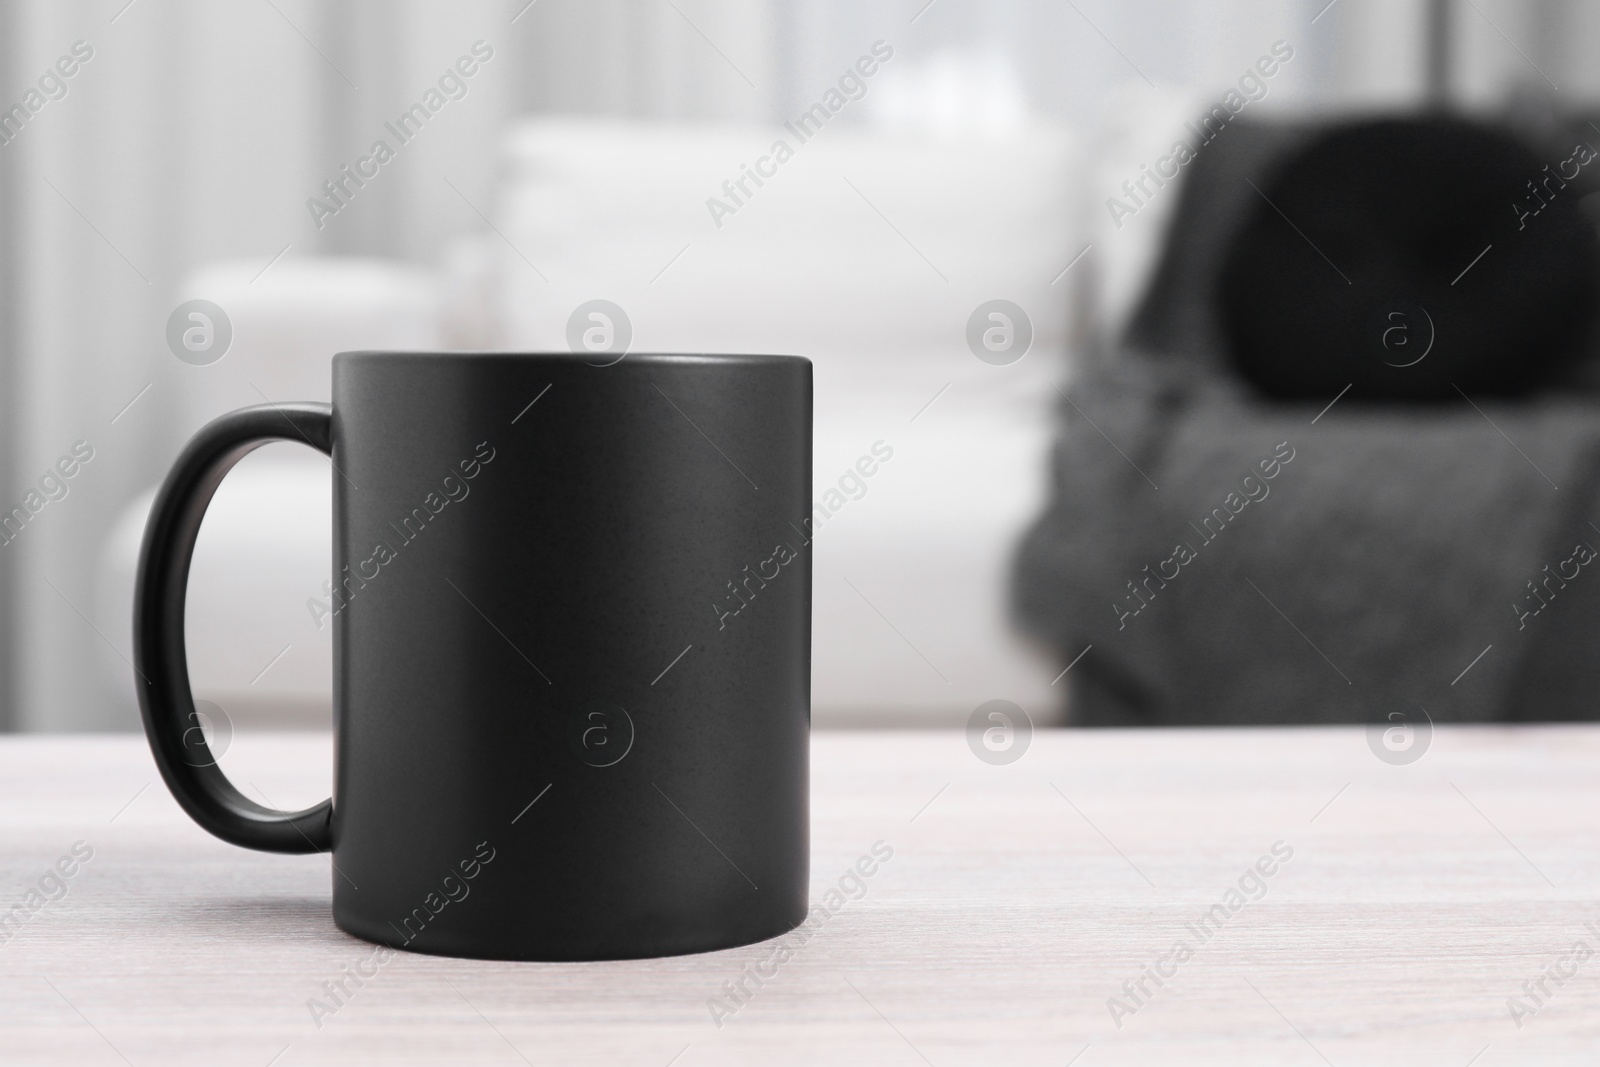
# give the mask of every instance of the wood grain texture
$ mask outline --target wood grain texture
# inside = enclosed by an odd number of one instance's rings
[[[80,839],[95,855],[0,951],[0,1063],[18,1064],[240,1065],[518,1063],[696,1067],[717,1064],[1213,1064],[1591,1064],[1600,1041],[1600,956],[1584,961],[1518,1028],[1507,1008],[1578,940],[1600,951],[1596,856],[1600,845],[1600,727],[1442,728],[1419,763],[1395,768],[1375,759],[1360,728],[1038,733],[1022,761],[997,768],[975,760],[960,732],[815,734],[813,745],[813,899],[881,839],[895,854],[737,1013],[714,1024],[707,1000],[772,950],[768,944],[686,958],[586,965],[484,963],[399,954],[318,1027],[306,1002],[372,950],[332,926],[328,858],[242,852],[204,835],[170,801],[139,738],[10,738],[0,742],[0,907],[8,908]],[[325,736],[241,734],[224,764],[241,786],[287,806],[317,800],[327,789],[330,746]],[[1203,945],[1186,929],[1280,840],[1294,855]],[[1182,938],[1194,952],[1131,1016],[1114,1021],[1106,1001]]]

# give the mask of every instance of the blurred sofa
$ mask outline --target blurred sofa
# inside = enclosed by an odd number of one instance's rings
[[[1081,249],[1071,203],[1077,156],[1061,131],[1031,125],[1002,134],[896,134],[831,126],[805,142],[730,215],[708,209],[783,130],[539,118],[508,130],[489,226],[452,244],[432,277],[397,268],[385,281],[335,280],[340,264],[278,264],[282,301],[261,301],[230,267],[198,271],[186,293],[235,307],[236,351],[214,367],[294,366],[294,377],[266,390],[272,399],[326,397],[328,357],[339,348],[434,347],[566,350],[572,312],[594,298],[618,304],[631,324],[631,350],[789,352],[815,362],[815,499],[842,498],[816,537],[812,700],[819,725],[961,724],[980,702],[1009,698],[1046,723],[1061,703],[1049,659],[1012,629],[1006,598],[1009,552],[1042,503],[1054,386],[1066,371],[1068,264]],[[191,579],[189,641],[197,692],[225,708],[259,708],[269,722],[314,721],[324,715],[331,650],[303,605],[328,576],[327,464],[280,445],[249,461],[223,485],[202,532]],[[979,304],[998,297],[1020,304],[1032,322],[1033,346],[1020,361],[1001,367],[978,360],[966,342],[968,319]],[[147,497],[111,532],[101,563],[101,612],[108,632],[126,633],[133,560]],[[194,409],[211,415],[261,398],[246,394],[238,387],[195,387]],[[893,454],[870,481],[847,476],[875,447]],[[104,669],[120,679],[128,668],[108,653]],[[321,282],[288,291],[321,268],[331,273]],[[323,317],[330,303],[350,312]]]
[[[1068,664],[1072,722],[1098,726],[1375,721],[1395,711],[1453,721],[1593,718],[1600,714],[1600,579],[1573,564],[1600,535],[1593,506],[1600,476],[1600,407],[1594,383],[1600,347],[1528,399],[1421,405],[1273,401],[1233,367],[1221,316],[1219,281],[1230,242],[1284,158],[1321,128],[1319,123],[1241,122],[1231,125],[1119,234],[1102,225],[1097,235],[1109,254],[1085,274],[1106,281],[1097,328],[1059,411],[1050,503],[1022,546],[1013,580],[1022,623]],[[1536,108],[1517,112],[1512,123],[1551,162],[1568,156],[1574,139],[1600,140],[1589,123]],[[1122,153],[1102,172],[1135,172],[1144,145]],[[1189,102],[1174,104],[1156,128],[1176,128]],[[1597,184],[1587,175],[1567,195],[1592,198]]]

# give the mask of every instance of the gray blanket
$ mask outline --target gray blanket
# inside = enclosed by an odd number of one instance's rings
[[[1069,389],[1054,465],[1053,503],[1021,547],[1014,598],[1023,625],[1069,660],[1093,645],[1069,672],[1071,722],[1090,725],[1366,721],[1389,710],[1422,707],[1435,721],[1591,717],[1600,665],[1600,563],[1582,542],[1600,546],[1600,530],[1589,522],[1600,468],[1600,405],[1576,392],[1530,402],[1423,406],[1335,404],[1329,409],[1256,401],[1225,372],[1211,289],[1225,240],[1253,193],[1242,177],[1265,174],[1296,133],[1238,128],[1226,159],[1192,174],[1160,267],[1125,344],[1090,364]]]

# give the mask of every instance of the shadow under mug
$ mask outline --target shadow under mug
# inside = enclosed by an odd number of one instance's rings
[[[184,810],[213,835],[245,847],[288,853],[332,851],[333,917],[343,931],[393,947],[454,956],[526,960],[600,960],[690,953],[751,943],[792,930],[807,914],[811,567],[811,362],[790,356],[636,355],[599,367],[578,355],[346,352],[333,358],[333,404],[261,404],[212,421],[185,446],[152,505],[139,561],[134,626],[140,709],[160,774]],[[334,473],[332,582],[306,604],[316,625],[333,627],[335,758],[333,797],[302,812],[273,811],[240,794],[211,757],[196,721],[184,646],[185,593],[193,547],[209,502],[227,471],[252,449],[274,440],[300,441],[331,455]]]

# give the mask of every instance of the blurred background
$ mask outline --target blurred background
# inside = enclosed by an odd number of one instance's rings
[[[1584,107],[1600,100],[1600,6],[1569,0],[390,0],[110,0],[72,4],[8,0],[0,12],[0,310],[0,508],[24,510],[0,546],[0,726],[17,731],[138,730],[129,661],[133,566],[149,496],[186,438],[214,415],[263,400],[327,400],[330,355],[344,348],[567,348],[569,318],[587,301],[608,300],[626,315],[633,350],[791,352],[816,362],[816,499],[841,491],[815,555],[814,700],[818,725],[961,725],[982,701],[1010,699],[1040,723],[1172,721],[1173,694],[1204,691],[1194,710],[1248,702],[1260,720],[1367,719],[1375,700],[1415,701],[1444,717],[1505,718],[1527,672],[1561,676],[1583,642],[1541,653],[1513,603],[1580,538],[1590,412],[1568,405],[1528,430],[1494,405],[1418,415],[1320,399],[1275,403],[1256,390],[1125,383],[1117,357],[1158,272],[1180,269],[1169,243],[1178,213],[1207,214],[1190,174],[1137,184],[1221,106],[1241,125],[1203,151],[1221,160],[1245,127],[1308,129],[1336,118],[1445,107],[1551,137],[1550,165],[1569,158]],[[194,688],[241,725],[320,726],[328,720],[332,634],[308,607],[330,574],[328,465],[309,450],[275,444],[248,458],[218,493],[194,559],[188,625]],[[1293,451],[1268,501],[1237,518],[1271,553],[1228,563],[1226,599],[1198,578],[1147,605],[1087,591],[1135,581],[1282,441]],[[1464,451],[1486,457],[1467,481],[1507,486],[1477,502],[1486,515],[1516,514],[1504,552],[1470,512],[1404,508],[1317,534],[1315,502],[1383,497],[1391,457],[1440,456],[1410,476],[1436,490]],[[1471,589],[1448,634],[1401,609],[1443,587]],[[1419,511],[1440,527],[1403,545],[1392,572],[1369,567]],[[873,479],[840,485],[841,476],[880,441],[894,450]],[[1092,623],[1053,617],[1044,596],[1094,598]],[[1453,536],[1499,561],[1426,565]],[[1336,469],[1341,439],[1376,451],[1359,471]],[[994,300],[1007,301],[1006,340],[983,345]]]

